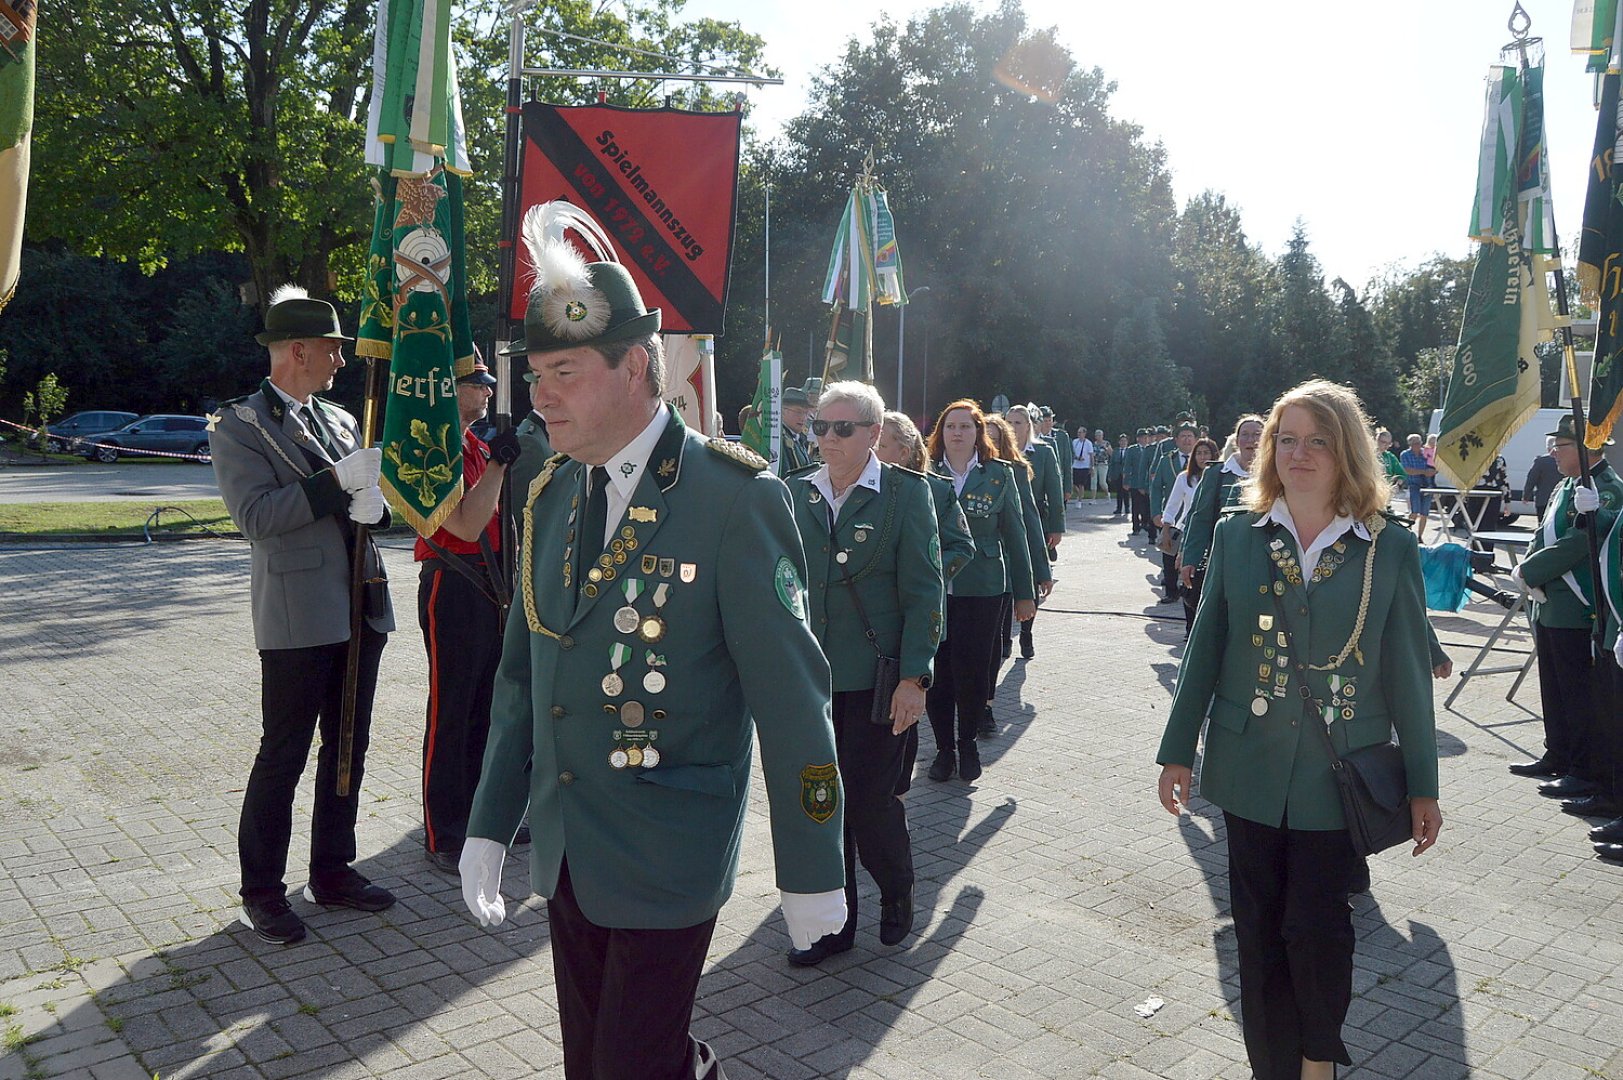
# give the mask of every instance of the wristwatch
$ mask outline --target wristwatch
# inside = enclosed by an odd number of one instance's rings
[[[931,686],[933,682],[933,678],[930,674],[927,673],[914,677],[909,680],[915,682],[919,689],[927,691]]]

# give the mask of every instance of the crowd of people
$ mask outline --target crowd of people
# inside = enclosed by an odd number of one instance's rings
[[[457,367],[465,475],[460,506],[417,543],[419,619],[430,671],[423,745],[423,850],[428,866],[458,878],[469,912],[484,926],[503,921],[502,870],[509,848],[529,843],[531,889],[547,900],[567,1076],[724,1077],[722,1062],[688,1030],[699,974],[737,867],[754,740],[759,739],[790,964],[809,967],[856,946],[859,864],[878,887],[877,936],[883,947],[905,944],[917,920],[906,805],[927,720],[930,782],[982,783],[981,744],[1001,734],[992,705],[1003,664],[1037,657],[1034,629],[1061,558],[1068,500],[1110,493],[1135,545],[1158,554],[1157,601],[1183,603],[1187,644],[1160,752],[1160,802],[1174,815],[1187,809],[1203,730],[1201,795],[1224,812],[1247,1051],[1259,1078],[1326,1077],[1351,1060],[1340,1034],[1350,1002],[1353,940],[1348,896],[1368,887],[1368,864],[1352,845],[1332,769],[1338,755],[1397,740],[1410,799],[1413,853],[1429,849],[1442,829],[1429,679],[1449,672],[1426,616],[1419,536],[1391,507],[1395,481],[1431,467],[1396,461],[1348,388],[1316,380],[1237,420],[1222,445],[1191,415],[1108,442],[1100,430],[1072,435],[1039,403],[990,412],[967,397],[943,407],[925,433],[864,382],[792,387],[784,394],[780,462],[687,429],[666,403],[658,320],[617,263],[590,263],[537,285],[514,356],[526,362],[533,412],[487,444],[474,434],[495,380],[476,357]],[[239,825],[242,921],[265,941],[290,945],[306,935],[285,886],[293,794],[320,731],[308,901],[381,912],[395,897],[354,870],[356,812],[380,652],[394,624],[381,560],[366,531],[389,521],[378,461],[350,415],[318,397],[344,362],[337,313],[321,300],[290,294],[271,306],[263,335],[271,372],[255,393],[221,407],[210,435],[222,496],[253,548],[252,609],[263,674],[263,731]],[[1569,422],[1551,436],[1560,480],[1518,576],[1532,598],[1547,747],[1540,760],[1516,766],[1574,814],[1619,818],[1593,830],[1599,855],[1623,862],[1623,742],[1615,728],[1623,484],[1596,451],[1580,483],[1581,444]],[[351,641],[359,646],[347,763],[339,730]],[[1589,523],[1605,538],[1603,589],[1589,575]],[[589,332],[570,324],[559,295],[599,309]],[[352,613],[348,575],[358,550],[366,584]],[[516,533],[515,581],[503,580],[501,546]],[[516,494],[506,529],[497,496],[505,481]],[[1597,624],[1604,633],[1605,662],[1593,665]],[[635,1017],[639,1040],[617,1037]]]

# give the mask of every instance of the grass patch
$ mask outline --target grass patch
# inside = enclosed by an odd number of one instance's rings
[[[17,1010],[15,1006],[10,1003],[4,1002],[0,1002],[0,1018],[9,1018],[16,1015]]]
[[[158,506],[146,501],[111,501],[107,502],[27,503],[0,505],[0,533],[19,538],[47,535],[117,536],[141,537],[144,524]],[[153,530],[154,535],[201,535],[205,527],[219,533],[236,531],[220,498],[166,503],[184,513],[164,512]]]
[[[320,1006],[310,1003],[302,1003],[298,1008],[298,1012],[304,1015],[313,1017],[319,1014]]]
[[[38,1035],[25,1034],[19,1025],[12,1023],[5,1026],[3,1033],[0,1033],[0,1047],[8,1053],[14,1053],[38,1039]]]

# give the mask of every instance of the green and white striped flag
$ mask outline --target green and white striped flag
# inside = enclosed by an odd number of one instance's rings
[[[374,86],[367,141],[367,163],[380,166],[373,182],[376,201],[373,235],[363,286],[363,304],[356,353],[390,362],[381,445],[384,459],[380,484],[394,509],[422,535],[431,535],[456,508],[463,493],[462,434],[455,379],[475,369],[466,287],[462,180],[468,164],[450,37],[449,0],[379,0],[374,45]]]
[[[1478,177],[1470,233],[1471,239],[1501,243],[1505,241],[1503,200],[1512,189],[1521,205],[1521,241],[1527,250],[1548,255],[1556,250],[1549,172],[1544,140],[1543,109],[1543,62],[1541,56],[1523,72],[1511,64],[1493,65],[1487,79],[1484,122],[1479,147]]]
[[[1570,40],[1572,52],[1589,56],[1588,72],[1617,71],[1614,58],[1614,45],[1618,40],[1619,0],[1575,0]]]

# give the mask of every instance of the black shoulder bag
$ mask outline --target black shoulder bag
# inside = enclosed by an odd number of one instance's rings
[[[1329,752],[1347,829],[1355,852],[1361,856],[1371,855],[1412,840],[1413,830],[1405,767],[1400,746],[1390,741],[1338,755],[1323,718],[1324,702],[1312,695],[1307,676],[1309,668],[1288,631],[1280,591],[1274,589],[1274,601],[1279,629],[1284,636],[1298,680],[1298,691],[1303,703],[1303,721],[1319,729]],[[1366,556],[1366,575],[1373,572],[1374,547],[1373,540]],[[1273,565],[1272,576],[1275,583],[1280,581],[1277,564]]]

